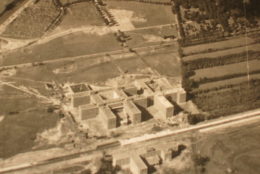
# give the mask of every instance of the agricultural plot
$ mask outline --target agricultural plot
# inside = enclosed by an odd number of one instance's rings
[[[260,61],[258,60],[252,60],[254,61],[249,61],[247,65],[247,62],[243,62],[234,64],[209,68],[201,69],[195,71],[195,75],[191,77],[191,79],[199,82],[200,80],[205,79],[211,79],[218,78],[226,76],[231,76],[237,74],[246,74],[248,71],[252,73],[252,72],[259,71],[260,65]]]
[[[183,50],[183,54],[186,56],[203,53],[212,52],[220,50],[224,50],[229,49],[240,47],[244,47],[246,44],[249,45],[253,44],[255,42],[254,38],[248,37],[246,37],[242,36],[244,37],[239,37],[225,40],[223,41],[215,42],[204,44],[197,45],[184,47],[182,48]]]
[[[240,54],[244,52],[255,51],[259,51],[260,45],[260,44],[254,44],[246,47],[245,46],[234,48],[227,49],[219,51],[212,52],[208,53],[194,54],[196,55],[187,56],[182,59],[185,61],[191,61],[200,59],[205,58],[212,58],[212,59],[226,56],[234,54]]]
[[[227,86],[235,86],[245,82],[248,81],[248,77],[246,74],[245,76],[237,77],[225,80],[216,81],[212,82],[199,84],[199,88],[193,89],[193,93],[194,91],[195,93],[200,91],[211,90],[209,89],[219,88]],[[259,80],[260,78],[260,74],[258,73],[256,74],[250,74],[249,79],[252,80]]]
[[[217,117],[229,115],[259,108],[260,106],[259,93],[260,87],[259,80],[253,80],[249,82],[244,82],[234,86],[227,86],[221,89],[213,89],[203,92],[194,94],[193,102],[203,111],[209,113],[209,117],[205,117],[208,119],[217,118]]]
[[[171,7],[172,6],[167,6],[154,4],[144,3],[129,1],[115,1],[105,0],[107,1],[103,1],[107,4],[108,9],[112,9],[121,10],[123,14],[124,11],[129,11],[132,15],[131,20],[133,24],[136,28],[152,26],[158,25],[171,24],[171,23],[175,24],[175,18],[172,12]],[[157,12],[159,11],[160,13]]]
[[[4,115],[4,119],[0,123],[0,158],[7,158],[14,155],[18,153],[24,152],[32,150],[37,133],[39,133],[47,129],[51,128],[55,126],[58,120],[58,114],[52,113],[47,112],[48,105],[44,104],[37,99],[33,97],[9,87],[4,87],[0,92],[0,100],[1,104],[0,109],[0,115]]]
[[[27,8],[9,25],[6,29],[2,35],[2,36],[7,37],[19,39],[29,39],[41,37],[52,23],[58,16],[59,15],[59,11],[52,2],[53,1],[39,1],[38,3],[34,4]]]

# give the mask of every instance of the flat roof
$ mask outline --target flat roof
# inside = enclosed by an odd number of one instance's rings
[[[111,109],[107,106],[102,107],[99,109],[101,109],[101,113],[102,111],[103,113],[108,119],[112,119],[116,118],[115,114],[113,113]]]
[[[159,101],[166,107],[169,108],[174,106],[163,96],[156,96]]]
[[[75,93],[87,91],[92,90],[89,88],[90,87],[85,84],[75,84],[77,85],[72,85],[70,86],[71,90]]]
[[[133,102],[134,101],[129,100],[131,101],[128,100],[126,101],[125,102],[126,107],[128,107],[130,109],[132,113],[136,114],[140,114],[141,112]]]

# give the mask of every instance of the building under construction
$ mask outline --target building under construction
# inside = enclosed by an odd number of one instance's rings
[[[88,84],[79,84],[70,86],[71,107],[76,111],[78,120],[85,120],[99,118],[102,120],[104,126],[108,129],[116,128],[122,125],[133,124],[137,124],[139,123],[155,117],[164,120],[175,115],[176,111],[175,107],[180,104],[186,102],[186,92],[181,88],[175,88],[170,84],[166,78],[146,79],[135,80],[131,85],[112,88],[97,89]],[[157,111],[156,115],[148,111],[151,106]]]

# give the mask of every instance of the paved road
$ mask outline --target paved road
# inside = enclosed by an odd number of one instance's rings
[[[143,142],[152,141],[150,140],[159,141],[157,140],[163,141],[160,139],[176,136],[180,136],[178,135],[197,131],[207,131],[210,129],[212,130],[222,128],[229,127],[233,125],[251,123],[251,121],[260,121],[260,109],[250,111],[238,114],[237,114],[211,121],[202,123],[197,125],[186,128],[170,131],[165,131],[155,134],[151,134],[133,138],[125,140],[120,140],[119,142],[121,143],[115,143],[109,146],[104,146],[103,150],[109,150],[117,148],[123,148],[128,145],[139,144]],[[82,155],[91,154],[101,149],[93,149],[91,150],[90,150],[73,154],[54,158],[47,160],[31,163],[27,163],[21,164],[18,166],[14,166],[0,169],[0,174],[8,173],[27,172],[28,169],[32,168],[36,168],[42,166],[46,166],[55,163],[72,160],[81,157]]]

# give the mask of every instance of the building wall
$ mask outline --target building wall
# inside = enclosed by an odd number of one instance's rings
[[[85,120],[97,117],[97,116],[99,112],[99,111],[98,107],[97,107],[93,105],[81,105],[79,108],[79,113],[82,120]]]
[[[142,114],[141,112],[135,104],[131,101],[128,101],[124,102],[124,110],[126,114],[130,116],[131,120],[133,123],[134,124],[140,123],[142,120]]]
[[[164,119],[168,118],[169,117],[173,116],[174,110],[174,106],[163,96],[155,96],[154,100],[154,104],[156,108],[160,111],[161,115],[161,118]]]
[[[124,89],[124,91],[128,96],[132,96],[137,95],[138,91],[136,87],[132,87]]]
[[[148,174],[148,168],[143,161],[139,156],[134,154],[134,156],[133,154],[130,160],[130,169],[133,174]]]
[[[105,106],[106,107],[101,107],[99,111],[99,114],[102,120],[102,121],[107,129],[117,128],[116,127],[117,119],[115,115],[111,110],[109,107]]]
[[[173,93],[166,94],[165,96],[171,103],[175,102],[173,103],[177,102],[178,98],[178,93],[176,92],[171,92]]]
[[[137,106],[141,107],[146,108],[148,107],[148,101],[147,97],[142,97],[134,99],[134,102]]]
[[[186,92],[184,91],[182,91],[178,93],[178,103],[185,103],[187,100]]]

